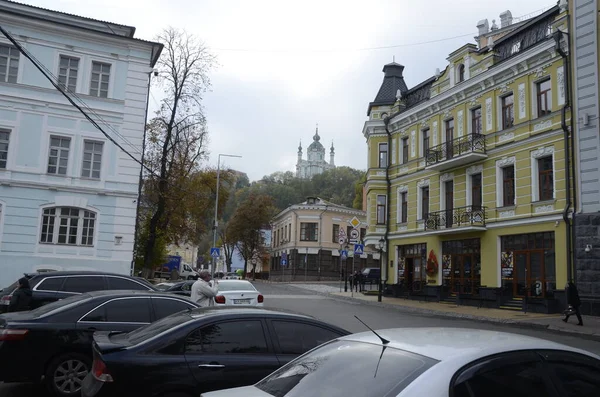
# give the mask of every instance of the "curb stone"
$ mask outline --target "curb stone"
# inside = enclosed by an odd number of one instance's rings
[[[287,286],[305,291],[308,290],[318,295],[341,301],[351,301],[361,304],[371,306],[382,307],[396,310],[401,312],[414,313],[442,318],[451,318],[482,322],[492,324],[502,325],[529,329],[540,330],[555,334],[566,335],[594,341],[600,341],[600,334],[591,334],[585,333],[575,330],[571,331],[555,327],[549,324],[532,323],[510,319],[501,319],[475,315],[446,312],[423,308],[417,308],[380,302],[369,301],[357,298],[335,295],[334,293],[318,291],[291,284],[287,284]]]

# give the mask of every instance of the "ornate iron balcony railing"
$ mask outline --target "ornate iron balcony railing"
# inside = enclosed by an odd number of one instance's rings
[[[448,160],[462,156],[466,154],[473,153],[486,154],[486,142],[485,135],[481,134],[468,134],[468,135],[460,137],[433,147],[426,150],[426,165],[429,166]]]
[[[487,207],[477,206],[470,205],[472,206],[459,207],[451,209],[429,213],[425,221],[425,229],[430,230],[448,229],[449,228],[464,226],[485,226],[486,214]]]

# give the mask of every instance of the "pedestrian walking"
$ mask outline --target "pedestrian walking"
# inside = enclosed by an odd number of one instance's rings
[[[191,300],[197,303],[202,307],[214,306],[214,298],[218,293],[218,280],[212,280],[210,272],[206,271],[201,271],[198,280],[193,283],[191,290]]]
[[[566,323],[571,315],[575,314],[578,320],[580,322],[576,325],[583,326],[582,318],[580,310],[581,303],[577,288],[573,282],[568,282],[565,287],[567,298],[567,302],[569,306],[564,312],[565,316],[566,317],[562,320]]]
[[[31,310],[32,292],[27,278],[24,277],[18,280],[19,285],[17,289],[13,292],[10,303],[8,309],[9,312],[15,312]]]

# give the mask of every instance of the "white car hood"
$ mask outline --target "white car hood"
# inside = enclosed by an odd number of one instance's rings
[[[229,389],[206,393],[201,394],[201,397],[273,397],[269,394],[264,392],[257,388],[253,386],[244,387]]]

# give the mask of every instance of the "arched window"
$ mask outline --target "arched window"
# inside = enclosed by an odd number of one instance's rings
[[[463,82],[465,78],[465,68],[464,64],[460,64],[458,68],[458,82]]]
[[[82,246],[93,246],[94,242],[94,235],[96,223],[96,213],[88,210],[74,207],[51,207],[43,209],[42,221],[41,226],[40,242],[44,244],[52,244]]]

